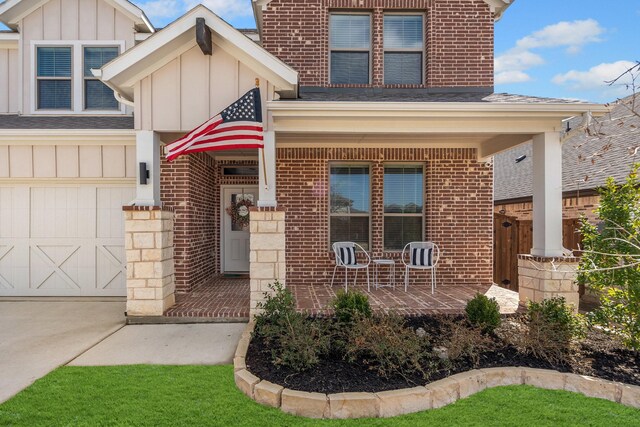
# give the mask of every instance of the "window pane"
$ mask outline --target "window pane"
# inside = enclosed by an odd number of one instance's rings
[[[402,250],[407,243],[414,241],[423,241],[422,226],[423,217],[419,216],[385,216],[384,221],[384,250]]]
[[[391,48],[420,49],[423,45],[423,17],[419,15],[414,15],[410,16],[404,15],[384,15],[384,48]]]
[[[422,84],[422,53],[408,53],[386,52],[384,55],[384,76],[385,84]]]
[[[357,214],[358,213],[369,213],[370,201],[370,179],[368,166],[332,166],[330,170],[330,209],[331,213]]]
[[[38,109],[71,109],[71,80],[38,80],[37,84],[38,98]]]
[[[71,47],[37,47],[37,70],[38,76],[47,77],[71,77]]]
[[[369,246],[369,217],[331,217],[330,222],[330,240],[331,244],[338,241],[350,241],[355,242],[363,246],[363,248],[368,250]]]
[[[112,90],[98,80],[89,79],[91,80],[85,80],[85,109],[99,109],[103,110],[108,109],[118,109],[118,103],[115,98]]]
[[[331,84],[369,84],[369,52],[331,52]]]
[[[357,48],[368,49],[370,46],[370,19],[369,15],[349,15],[335,14],[330,16],[330,44],[331,48]]]
[[[423,213],[423,171],[422,167],[416,166],[389,166],[384,168],[384,213]]]
[[[84,77],[92,77],[91,69],[98,69],[113,59],[118,56],[118,47],[84,47]]]

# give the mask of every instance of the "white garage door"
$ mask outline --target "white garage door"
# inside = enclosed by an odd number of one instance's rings
[[[123,205],[134,199],[135,188],[130,186],[106,187],[97,185],[55,186],[24,185],[24,186],[0,187],[0,296],[126,296],[125,269]]]

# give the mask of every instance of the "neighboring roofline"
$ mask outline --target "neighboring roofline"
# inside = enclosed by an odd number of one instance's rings
[[[109,137],[135,137],[136,133],[135,129],[24,129],[2,128],[0,131],[0,141],[8,140],[13,141],[25,140],[31,138],[38,138],[42,145],[47,145],[51,140],[74,141],[82,140],[88,136],[94,136],[98,137],[102,136]]]
[[[584,188],[586,189],[567,191],[562,193],[562,198],[567,199],[579,197],[590,197],[598,194],[597,189],[591,188]],[[494,206],[524,203],[532,202],[533,198],[532,196],[522,196],[524,197],[513,198],[498,200],[494,200]]]
[[[2,22],[10,28],[14,30],[18,30],[19,21],[26,16],[50,0],[7,0],[0,5],[0,22]],[[136,30],[143,32],[147,32],[154,33],[155,29],[147,17],[143,10],[127,0],[104,0],[134,21],[136,25]]]
[[[0,32],[0,49],[17,49],[19,46],[19,41],[20,35],[16,32]]]
[[[133,100],[133,85],[143,78],[165,65],[195,45],[195,31],[191,31],[195,26],[197,16],[205,19],[207,24],[219,38],[215,42],[250,67],[255,67],[257,72],[273,83],[282,97],[297,97],[298,73],[286,64],[227,23],[206,7],[198,5],[148,39],[122,54],[98,70],[92,70],[95,76],[128,100]],[[173,43],[170,52],[161,53],[161,49]]]

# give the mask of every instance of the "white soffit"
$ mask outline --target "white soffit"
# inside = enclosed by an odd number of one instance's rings
[[[215,44],[270,81],[282,96],[293,96],[297,95],[298,73],[220,18],[204,6],[199,5],[151,37],[121,55],[94,73],[104,82],[129,100],[133,100],[133,88],[136,83],[168,63],[189,49],[196,45],[195,32],[196,18],[204,18],[207,26],[211,28]]]
[[[0,5],[0,22],[4,23],[11,29],[17,30],[19,21],[26,16],[49,1],[50,0],[8,0]],[[112,6],[135,22],[136,30],[143,32],[154,32],[155,30],[143,11],[132,3],[126,0],[103,0]]]
[[[19,33],[15,32],[0,32],[0,49],[18,49],[19,45]]]

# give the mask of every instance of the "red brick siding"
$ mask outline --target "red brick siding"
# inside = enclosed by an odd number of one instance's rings
[[[164,205],[173,208],[175,213],[174,234],[174,254],[176,287],[178,292],[187,292],[200,285],[207,282],[220,272],[220,185],[230,184],[247,185],[257,185],[257,178],[237,177],[222,177],[222,167],[226,165],[256,165],[256,161],[223,161],[217,162],[210,156],[203,153],[197,153],[181,157],[170,164],[163,159],[161,167],[161,199]]]
[[[375,88],[384,86],[383,63],[383,15],[385,11],[415,11],[425,13],[425,86],[397,85],[388,87],[493,87],[493,64],[494,34],[493,17],[488,5],[482,0],[361,0],[357,2],[350,0],[272,0],[263,13],[262,43],[265,48],[299,71],[301,86],[329,86],[329,36],[328,32],[329,12],[335,10],[355,10],[372,12],[372,84]]]
[[[492,169],[476,161],[476,152],[472,149],[458,149],[300,148],[282,148],[277,150],[278,194],[278,205],[286,210],[287,284],[324,284],[331,280],[334,265],[329,247],[328,182],[328,166],[331,161],[352,162],[366,162],[370,164],[372,186],[371,253],[373,257],[388,257],[399,259],[400,253],[383,253],[383,207],[383,163],[404,161],[425,164],[425,236],[439,245],[442,252],[439,271],[439,285],[492,284]],[[426,276],[413,272],[411,277],[426,281]],[[398,261],[397,282],[404,280]]]

